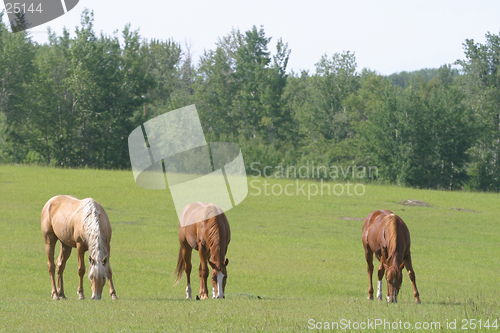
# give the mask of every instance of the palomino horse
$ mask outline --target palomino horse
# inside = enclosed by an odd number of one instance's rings
[[[369,285],[369,294],[368,299],[373,299],[373,295],[372,276],[374,267],[373,264],[373,253],[381,263],[378,269],[378,283],[377,298],[382,301],[382,279],[386,270],[387,289],[387,302],[397,302],[397,298],[402,282],[402,268],[406,267],[413,286],[414,296],[417,303],[420,303],[419,295],[415,281],[415,273],[412,266],[410,250],[410,234],[408,228],[401,218],[390,211],[386,210],[379,210],[369,214],[365,220],[363,225],[362,240],[365,251],[366,260],[368,265]]]
[[[112,271],[109,263],[110,243],[112,231],[108,217],[101,205],[91,198],[80,200],[74,197],[65,195],[59,195],[50,199],[42,209],[41,218],[41,227],[48,259],[48,266],[52,287],[52,296],[54,300],[65,299],[63,284],[63,273],[66,262],[70,255],[73,247],[77,249],[79,267],[78,272],[80,279],[77,292],[80,300],[85,298],[83,291],[83,278],[85,271],[84,254],[89,249],[89,259],[90,265],[89,274],[92,290],[92,299],[101,299],[101,294],[107,277],[109,279],[110,293],[112,299],[117,299],[112,280]],[[61,249],[57,264],[54,264],[54,248],[58,239],[61,243]],[[57,268],[57,291],[54,275]]]
[[[207,260],[212,268],[212,286],[213,298],[224,298],[224,292],[227,279],[227,269],[228,261],[225,257],[230,239],[230,230],[228,221],[223,211],[218,207],[214,205],[200,202],[196,202],[186,206],[182,211],[179,232],[180,247],[177,267],[175,273],[177,277],[176,284],[180,279],[184,270],[186,271],[187,279],[186,298],[190,300],[191,296],[190,274],[192,269],[191,260],[192,249],[199,251],[200,259],[199,273],[200,279],[200,299],[208,299],[207,281],[209,270],[208,272]]]

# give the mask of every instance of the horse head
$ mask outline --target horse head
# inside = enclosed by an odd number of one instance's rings
[[[89,256],[90,267],[88,276],[91,281],[92,295],[92,299],[101,300],[102,291],[106,281],[107,275],[106,265],[108,260],[107,256],[101,260],[97,260]]]
[[[388,285],[388,291],[387,302],[397,302],[397,298],[402,282],[403,277],[402,274],[402,270],[404,266],[404,262],[398,266],[395,262],[391,265],[384,264],[386,271],[386,278]]]
[[[208,260],[209,265],[212,267],[212,283],[214,291],[214,298],[225,298],[224,294],[227,277],[227,271],[228,259],[226,258],[225,262],[219,264],[219,265],[215,264]]]

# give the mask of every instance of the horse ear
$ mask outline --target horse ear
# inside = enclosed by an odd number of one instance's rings
[[[108,258],[106,257],[108,256],[104,257],[103,261],[102,259],[102,264],[105,266],[107,262]]]
[[[398,267],[402,270],[404,268],[405,262],[404,260],[403,263]]]
[[[216,269],[216,265],[209,260],[208,261],[209,265],[213,268],[211,269]]]
[[[227,257],[224,264],[226,266],[227,266],[229,262]]]

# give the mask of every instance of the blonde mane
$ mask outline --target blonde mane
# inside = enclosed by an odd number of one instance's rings
[[[100,222],[99,218],[100,212],[96,202],[90,198],[82,200],[82,216],[84,229],[87,236],[88,248],[90,258],[94,261],[95,264],[90,266],[89,273],[89,277],[91,280],[93,276],[102,276],[106,277],[106,271],[102,260],[108,255],[100,230]]]

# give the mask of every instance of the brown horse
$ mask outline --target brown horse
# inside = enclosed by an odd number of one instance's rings
[[[363,225],[362,240],[365,251],[365,255],[368,266],[369,284],[369,294],[368,299],[373,299],[373,295],[372,276],[374,267],[373,264],[373,253],[381,263],[378,269],[378,285],[377,298],[382,301],[382,279],[386,270],[387,289],[387,302],[397,302],[397,298],[402,282],[402,268],[406,267],[413,286],[415,301],[420,304],[419,294],[415,282],[415,273],[412,266],[410,250],[410,234],[408,228],[401,218],[390,211],[386,210],[379,210],[369,214],[365,220]]]
[[[181,213],[181,217],[179,231],[179,237],[180,247],[177,267],[175,273],[177,277],[176,284],[180,279],[184,270],[186,272],[187,278],[186,299],[191,299],[191,294],[190,275],[192,267],[191,262],[191,257],[192,249],[199,251],[200,259],[199,273],[200,281],[200,299],[208,299],[207,281],[209,270],[208,271],[207,260],[212,268],[212,286],[213,298],[225,298],[224,294],[227,277],[227,269],[228,261],[225,257],[230,239],[230,230],[228,221],[222,209],[214,205],[201,202],[196,202],[186,206]]]
[[[89,249],[89,259],[90,265],[89,274],[92,290],[92,299],[101,299],[101,294],[107,277],[109,279],[110,293],[112,299],[117,299],[112,280],[112,271],[109,263],[110,243],[112,231],[108,217],[101,205],[91,198],[80,200],[74,197],[65,195],[59,195],[50,199],[44,206],[41,213],[41,227],[48,259],[48,266],[52,287],[52,296],[54,300],[65,299],[63,284],[63,273],[66,262],[70,255],[73,247],[77,249],[79,267],[78,272],[80,279],[77,292],[80,300],[85,298],[83,291],[83,278],[85,271],[84,254]],[[61,243],[61,249],[57,264],[54,264],[54,248],[58,239]],[[57,268],[57,290],[54,276]]]

